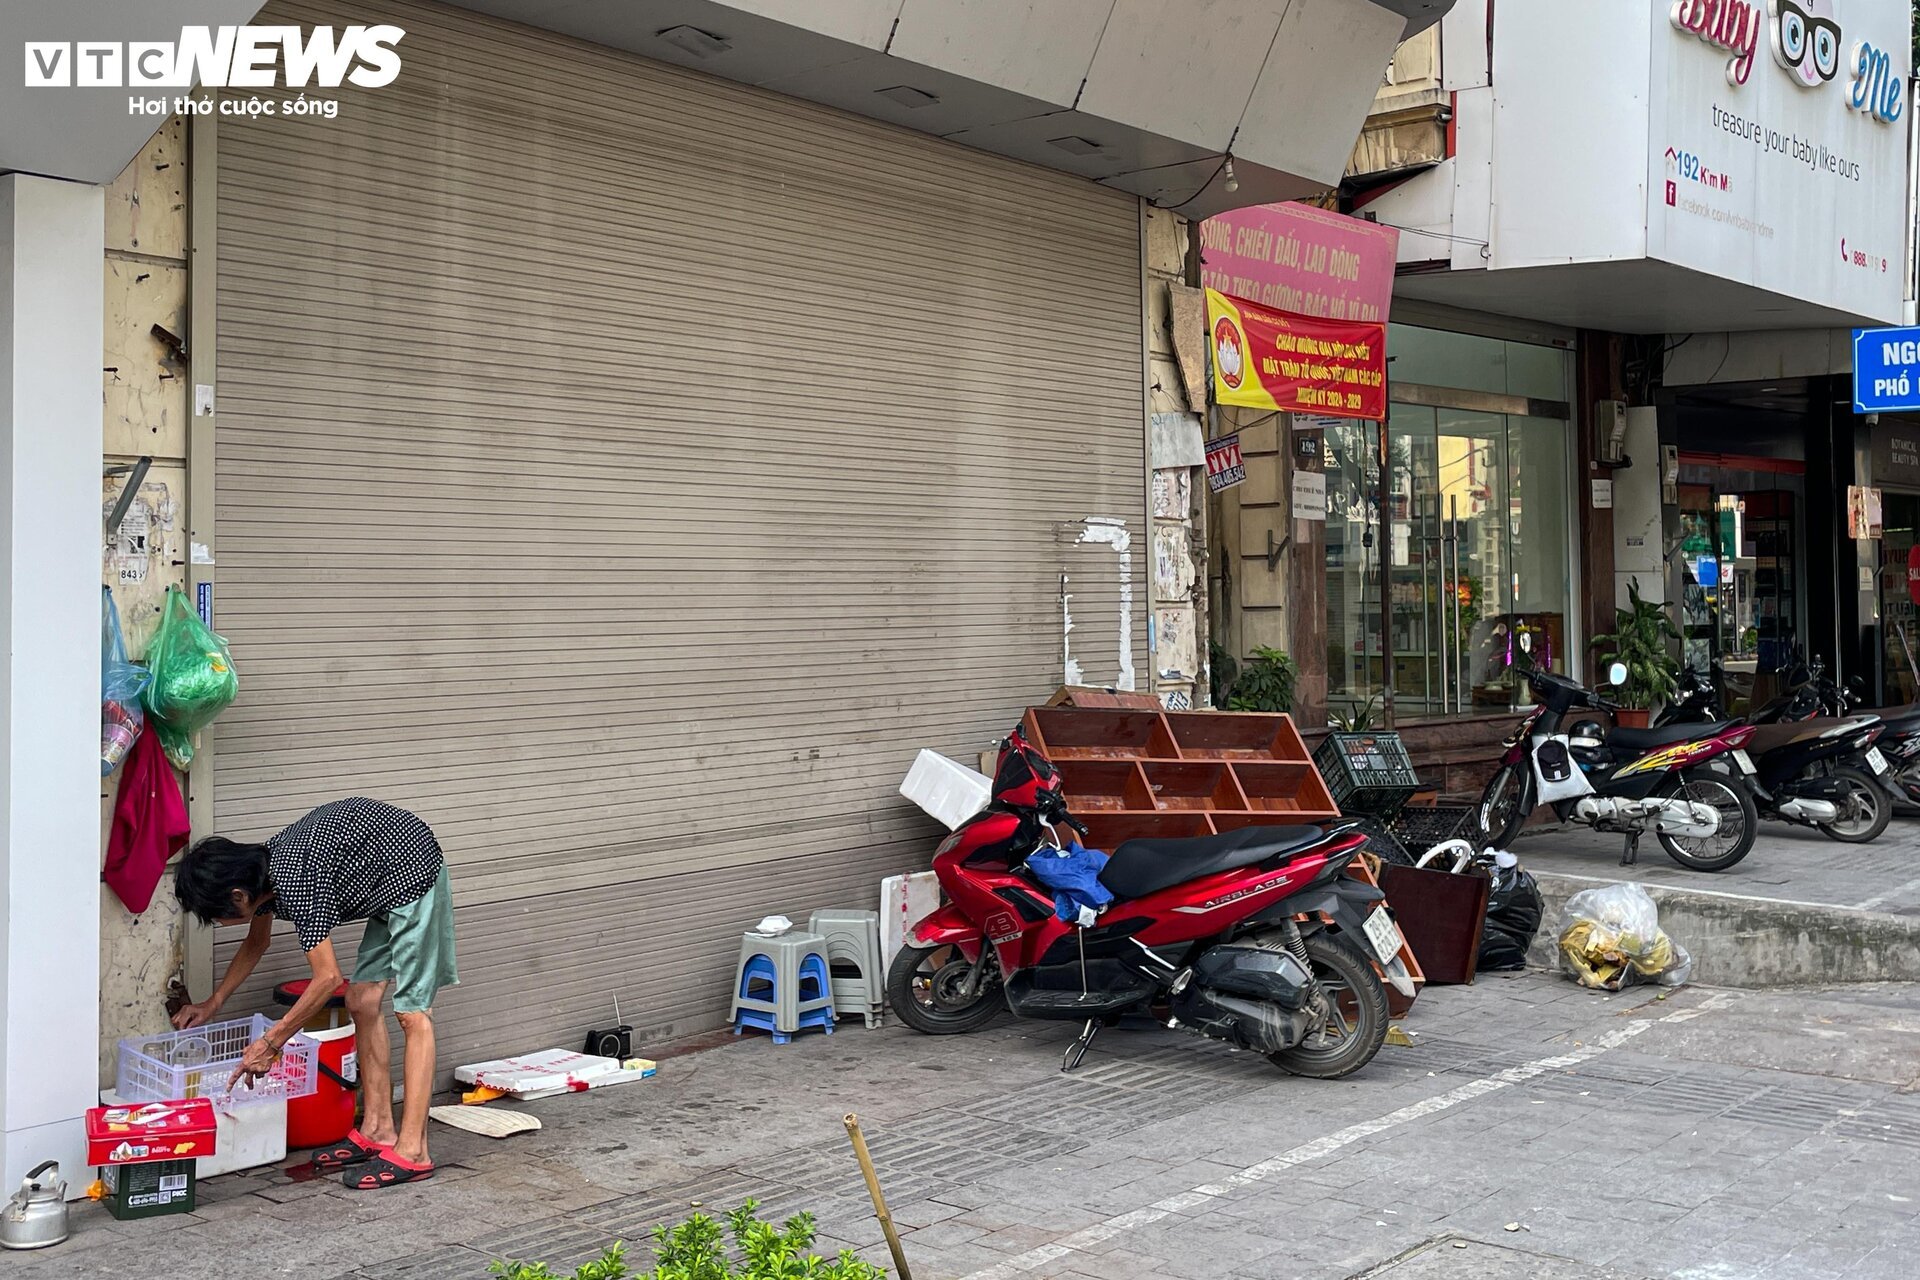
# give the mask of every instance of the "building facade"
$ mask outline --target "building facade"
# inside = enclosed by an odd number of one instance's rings
[[[1322,602],[1297,589],[1292,651],[1326,652],[1328,701],[1335,714],[1392,695],[1400,719],[1470,716],[1526,703],[1512,670],[1517,650],[1589,679],[1588,638],[1607,631],[1631,584],[1674,609],[1692,663],[1720,662],[1740,698],[1766,696],[1796,652],[1813,654],[1895,697],[1915,685],[1907,565],[1915,477],[1898,423],[1857,420],[1850,410],[1851,330],[1912,318],[1914,113],[1909,100],[1910,8],[1894,0],[1860,0],[1808,7],[1650,2],[1607,6],[1459,6],[1399,51],[1340,192],[1343,210],[1400,232],[1390,345],[1387,534],[1380,536],[1380,447],[1368,423],[1326,428],[1329,507]],[[1848,488],[1885,487],[1885,535],[1855,539],[1845,519]]]
[[[1186,218],[1332,186],[1395,44],[1446,9],[1430,0],[1342,0],[1284,11],[1230,2],[1203,28],[1158,4],[537,5],[279,1],[258,5],[29,6],[16,37],[42,50],[42,80],[0,87],[0,269],[10,489],[8,840],[4,858],[5,1176],[50,1155],[71,1163],[108,1039],[161,1026],[165,981],[176,969],[201,994],[237,941],[103,902],[90,828],[98,571],[106,570],[139,653],[157,592],[176,584],[232,643],[243,694],[204,740],[187,787],[196,831],[263,837],[322,799],[365,792],[417,810],[439,830],[455,875],[463,981],[438,1010],[443,1063],[572,1040],[613,1004],[653,1040],[718,1023],[738,929],[765,914],[872,901],[880,876],[925,866],[932,830],[894,791],[917,748],[969,757],[1063,682],[1193,696],[1202,606],[1195,598],[1197,424],[1172,360],[1169,284],[1186,273]],[[141,92],[58,81],[54,47],[174,38],[184,24],[249,22],[310,29],[380,21],[403,32],[388,82]],[[90,513],[126,483],[119,466],[150,457],[133,524],[103,547]],[[285,942],[240,999],[253,1008],[302,964]]]

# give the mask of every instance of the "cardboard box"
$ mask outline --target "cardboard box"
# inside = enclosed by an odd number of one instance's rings
[[[89,1164],[105,1166],[161,1161],[192,1160],[215,1153],[217,1141],[217,1121],[211,1102],[205,1098],[188,1100],[90,1108],[85,1119]]]
[[[194,1211],[197,1198],[196,1162],[191,1158],[124,1164],[108,1164],[102,1171],[107,1190],[104,1204],[110,1215],[119,1220],[132,1220]]]

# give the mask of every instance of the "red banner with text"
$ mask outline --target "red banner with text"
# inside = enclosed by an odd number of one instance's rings
[[[1271,309],[1207,289],[1207,314],[1215,399],[1220,404],[1370,420],[1381,420],[1386,414],[1386,337],[1384,324],[1324,319]]]

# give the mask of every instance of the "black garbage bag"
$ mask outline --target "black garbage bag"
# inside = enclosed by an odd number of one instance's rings
[[[1542,923],[1544,904],[1537,882],[1525,869],[1516,863],[1510,866],[1494,866],[1484,929],[1478,955],[1478,970],[1482,972],[1510,971],[1524,968],[1532,942]]]

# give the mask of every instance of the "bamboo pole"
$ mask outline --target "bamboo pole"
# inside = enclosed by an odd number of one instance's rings
[[[896,1230],[885,1201],[869,1151],[856,1114],[849,1113],[844,1116],[844,1122],[861,1169],[900,1280],[912,1280],[912,1275]]]

